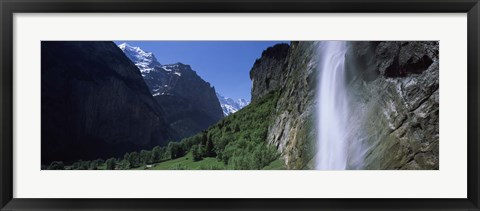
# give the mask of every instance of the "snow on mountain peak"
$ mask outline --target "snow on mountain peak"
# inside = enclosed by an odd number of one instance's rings
[[[127,43],[123,43],[117,46],[123,51],[125,50],[125,48],[129,45]]]
[[[242,99],[233,100],[233,99],[226,97],[223,96],[217,92],[216,94],[218,98],[222,108],[225,117],[231,114],[236,112],[246,106],[250,103],[248,100]]]
[[[173,64],[168,64],[162,65],[158,62],[153,53],[144,51],[139,47],[132,46],[127,43],[124,43],[117,45],[124,53],[139,69],[147,84],[148,85],[153,96],[166,95],[171,95],[172,91],[176,86],[180,78],[196,77],[200,77],[193,71],[189,65],[178,62]],[[234,100],[230,98],[224,97],[218,93],[216,93],[225,117],[241,109],[250,103],[249,101],[242,99]]]
[[[149,72],[154,70],[156,66],[161,66],[161,65],[157,60],[153,54],[154,53],[144,51],[139,47],[137,47],[131,46],[126,43],[123,43],[117,46],[125,53],[125,54],[140,70],[142,74],[149,73]]]

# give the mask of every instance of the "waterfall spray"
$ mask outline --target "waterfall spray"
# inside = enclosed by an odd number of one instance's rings
[[[345,84],[345,70],[344,66],[346,49],[346,42],[342,41],[326,41],[321,43],[319,49],[320,63],[318,68],[319,74],[318,99],[318,108],[317,112],[318,120],[317,128],[318,133],[317,144],[316,169],[325,170],[341,170],[346,168],[347,164],[348,151],[347,130],[347,125],[348,105]]]

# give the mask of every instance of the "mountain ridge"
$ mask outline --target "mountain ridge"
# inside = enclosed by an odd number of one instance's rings
[[[215,88],[208,82],[203,79],[194,71],[190,65],[179,62],[172,64],[161,65],[153,53],[144,51],[139,47],[130,46],[126,43],[123,43],[118,46],[136,66],[141,70],[143,79],[149,88],[152,95],[165,112],[167,120],[171,127],[179,134],[180,138],[191,136],[207,128],[224,117],[222,108],[216,94]]]
[[[65,162],[77,161],[79,159],[87,159],[106,158],[114,156],[122,156],[126,151],[146,149],[158,145],[162,145],[177,138],[165,120],[165,111],[158,106],[156,101],[150,94],[138,68],[122,53],[113,42],[82,41],[74,42],[41,41],[41,109],[42,163],[48,163],[55,160],[61,160]]]
[[[216,93],[217,97],[219,100],[225,117],[236,112],[246,106],[250,103],[250,101],[240,98],[236,100],[233,99],[228,97],[224,97],[224,96],[217,92]]]

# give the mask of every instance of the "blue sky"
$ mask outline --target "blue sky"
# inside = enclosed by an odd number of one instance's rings
[[[117,45],[125,42],[132,46],[137,46],[146,51],[153,52],[158,61],[162,64],[170,64],[178,62],[190,65],[194,71],[206,81],[211,83],[215,87],[216,91],[227,97],[235,99],[241,98],[250,100],[251,82],[249,76],[249,72],[256,59],[260,57],[263,50],[278,43],[284,43],[287,41],[114,41]]]

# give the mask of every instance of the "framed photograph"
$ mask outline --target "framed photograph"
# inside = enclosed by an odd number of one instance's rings
[[[180,1],[157,0],[27,1],[0,0],[1,14],[1,127],[0,210],[119,210],[368,210],[372,209],[395,210],[479,210],[478,157],[479,23],[479,0],[387,1],[321,1],[266,0],[252,1],[184,0]]]

